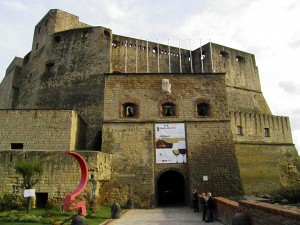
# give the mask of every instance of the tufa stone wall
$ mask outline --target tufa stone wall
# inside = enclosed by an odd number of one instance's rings
[[[297,156],[297,152],[294,145],[286,145],[266,144],[241,144],[237,143],[235,144],[237,159],[238,157],[239,166],[244,190],[246,195],[258,195],[275,192],[282,189],[283,186],[286,186],[284,178],[282,174],[284,168],[280,168],[281,162],[285,162],[293,157]]]
[[[180,172],[185,180],[186,203],[189,199],[189,191],[193,186],[203,191],[209,191],[226,196],[242,194],[242,188],[230,126],[230,122],[227,112],[224,75],[218,74],[171,75],[167,74],[144,74],[140,76],[132,75],[117,75],[107,74],[105,80],[104,113],[103,136],[103,151],[114,155],[112,178],[111,182],[104,185],[103,193],[110,189],[115,189],[115,196],[110,196],[106,199],[113,199],[124,204],[129,197],[140,207],[150,207],[154,205],[156,181],[163,172],[172,169]],[[154,125],[156,123],[184,122],[186,126],[186,138],[188,149],[187,154],[188,164],[157,164],[155,160],[155,146]],[[123,118],[121,113],[123,104],[127,102],[123,99],[138,104],[138,117]],[[166,117],[162,115],[161,104],[167,101],[176,103],[176,116]],[[201,117],[197,115],[197,104],[200,100],[211,104],[211,112],[209,116]],[[162,88],[162,79],[169,79],[171,86],[171,94],[164,94]],[[209,176],[209,182],[203,182],[203,176]],[[210,168],[217,168],[215,171]]]
[[[44,165],[44,172],[39,182],[33,187],[37,193],[48,193],[48,200],[62,206],[65,195],[71,193],[77,186],[81,175],[80,166],[74,157],[66,154],[66,150],[60,150],[44,151],[40,150],[39,151],[23,150],[18,151],[12,150],[1,150],[0,153],[1,160],[0,173],[0,183],[1,195],[5,193],[13,194],[21,199],[23,198],[23,188],[22,183],[23,181],[21,176],[15,172],[14,167],[15,163],[19,161],[37,159]],[[111,155],[93,151],[77,151],[85,160],[87,164],[89,172],[89,176],[93,173],[96,187],[96,196],[100,195],[99,194],[98,190],[102,183],[110,180],[111,172]],[[80,195],[82,199],[84,195],[91,197],[94,186],[92,180],[89,178],[85,191]]]
[[[99,197],[102,204],[109,205],[117,202],[125,206],[128,199],[132,199],[136,207],[148,208],[153,206],[154,202],[150,201],[155,194],[155,187],[153,182],[154,178],[154,165],[155,153],[153,150],[153,124],[141,123],[104,123],[103,128],[103,151],[113,155],[111,167],[112,167],[111,179],[109,183],[105,183],[101,188]]]
[[[277,205],[251,200],[245,200],[237,202],[225,198],[219,197],[215,197],[216,207],[214,216],[217,220],[224,224],[233,224],[233,219],[234,215],[240,215],[235,213],[241,213],[249,218],[252,225],[270,225],[274,224],[299,225],[300,217],[300,210],[296,208],[286,208],[281,205]],[[234,223],[242,222],[246,223],[247,221],[236,220],[236,216]]]
[[[60,149],[71,150],[82,149],[85,145],[85,140],[86,124],[74,111],[68,110],[0,110],[0,124],[1,122],[0,134],[1,138],[0,149],[11,149],[13,148],[12,144],[22,144],[22,149],[33,150],[53,150]]]
[[[0,84],[0,108],[4,108],[8,109],[15,108],[18,102],[17,103],[17,98],[19,94],[20,82],[22,78],[22,71],[23,59],[16,56],[9,66],[6,71],[5,77],[4,78]]]

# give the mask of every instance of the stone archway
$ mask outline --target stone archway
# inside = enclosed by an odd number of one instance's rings
[[[164,206],[168,206],[185,205],[185,183],[184,178],[182,174],[174,170],[169,170],[167,171],[162,173],[158,178],[156,185],[157,200],[157,204],[159,207]]]

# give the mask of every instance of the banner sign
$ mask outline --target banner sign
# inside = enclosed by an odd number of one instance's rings
[[[186,153],[186,149],[185,128],[185,123],[159,123],[155,125],[155,135],[156,157],[156,163],[187,163]]]

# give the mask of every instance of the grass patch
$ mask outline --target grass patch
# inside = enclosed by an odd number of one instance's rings
[[[14,210],[10,211],[0,212],[0,224],[15,225],[33,225],[42,224],[59,225],[65,222],[64,225],[70,225],[72,216],[77,213],[73,211],[69,211],[61,212],[57,209],[31,209],[30,214],[26,214],[25,210]],[[110,218],[111,212],[110,207],[101,207],[97,208],[93,214],[88,214],[86,217],[86,221],[88,225],[98,225],[106,220]]]

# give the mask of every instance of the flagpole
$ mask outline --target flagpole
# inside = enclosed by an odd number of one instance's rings
[[[191,49],[190,38],[189,40],[190,54],[190,61],[191,69],[191,73],[193,73],[193,69],[192,58],[192,54]]]
[[[213,62],[212,49],[211,40],[210,42],[210,50],[211,62],[212,72],[215,72]]]
[[[180,67],[180,73],[182,73],[182,69],[181,60],[181,53],[180,42],[180,38],[179,40],[179,53]]]
[[[168,45],[169,59],[169,73],[171,73],[171,65],[170,58],[171,54],[170,51],[169,38],[168,40]]]
[[[149,73],[149,65],[148,52],[149,54],[148,45],[148,38],[147,40],[146,46],[147,50],[146,52],[147,60],[147,73]]]
[[[136,73],[138,73],[138,40],[136,40]]]
[[[202,73],[204,73],[203,60],[202,49],[201,38],[200,41],[200,55],[201,65],[201,69]]]
[[[125,44],[125,73],[127,73],[127,46],[128,44],[126,39]]]
[[[158,73],[160,73],[160,66],[159,63],[160,65],[159,56],[159,51],[160,53],[158,40],[157,38],[157,50],[158,64]]]

